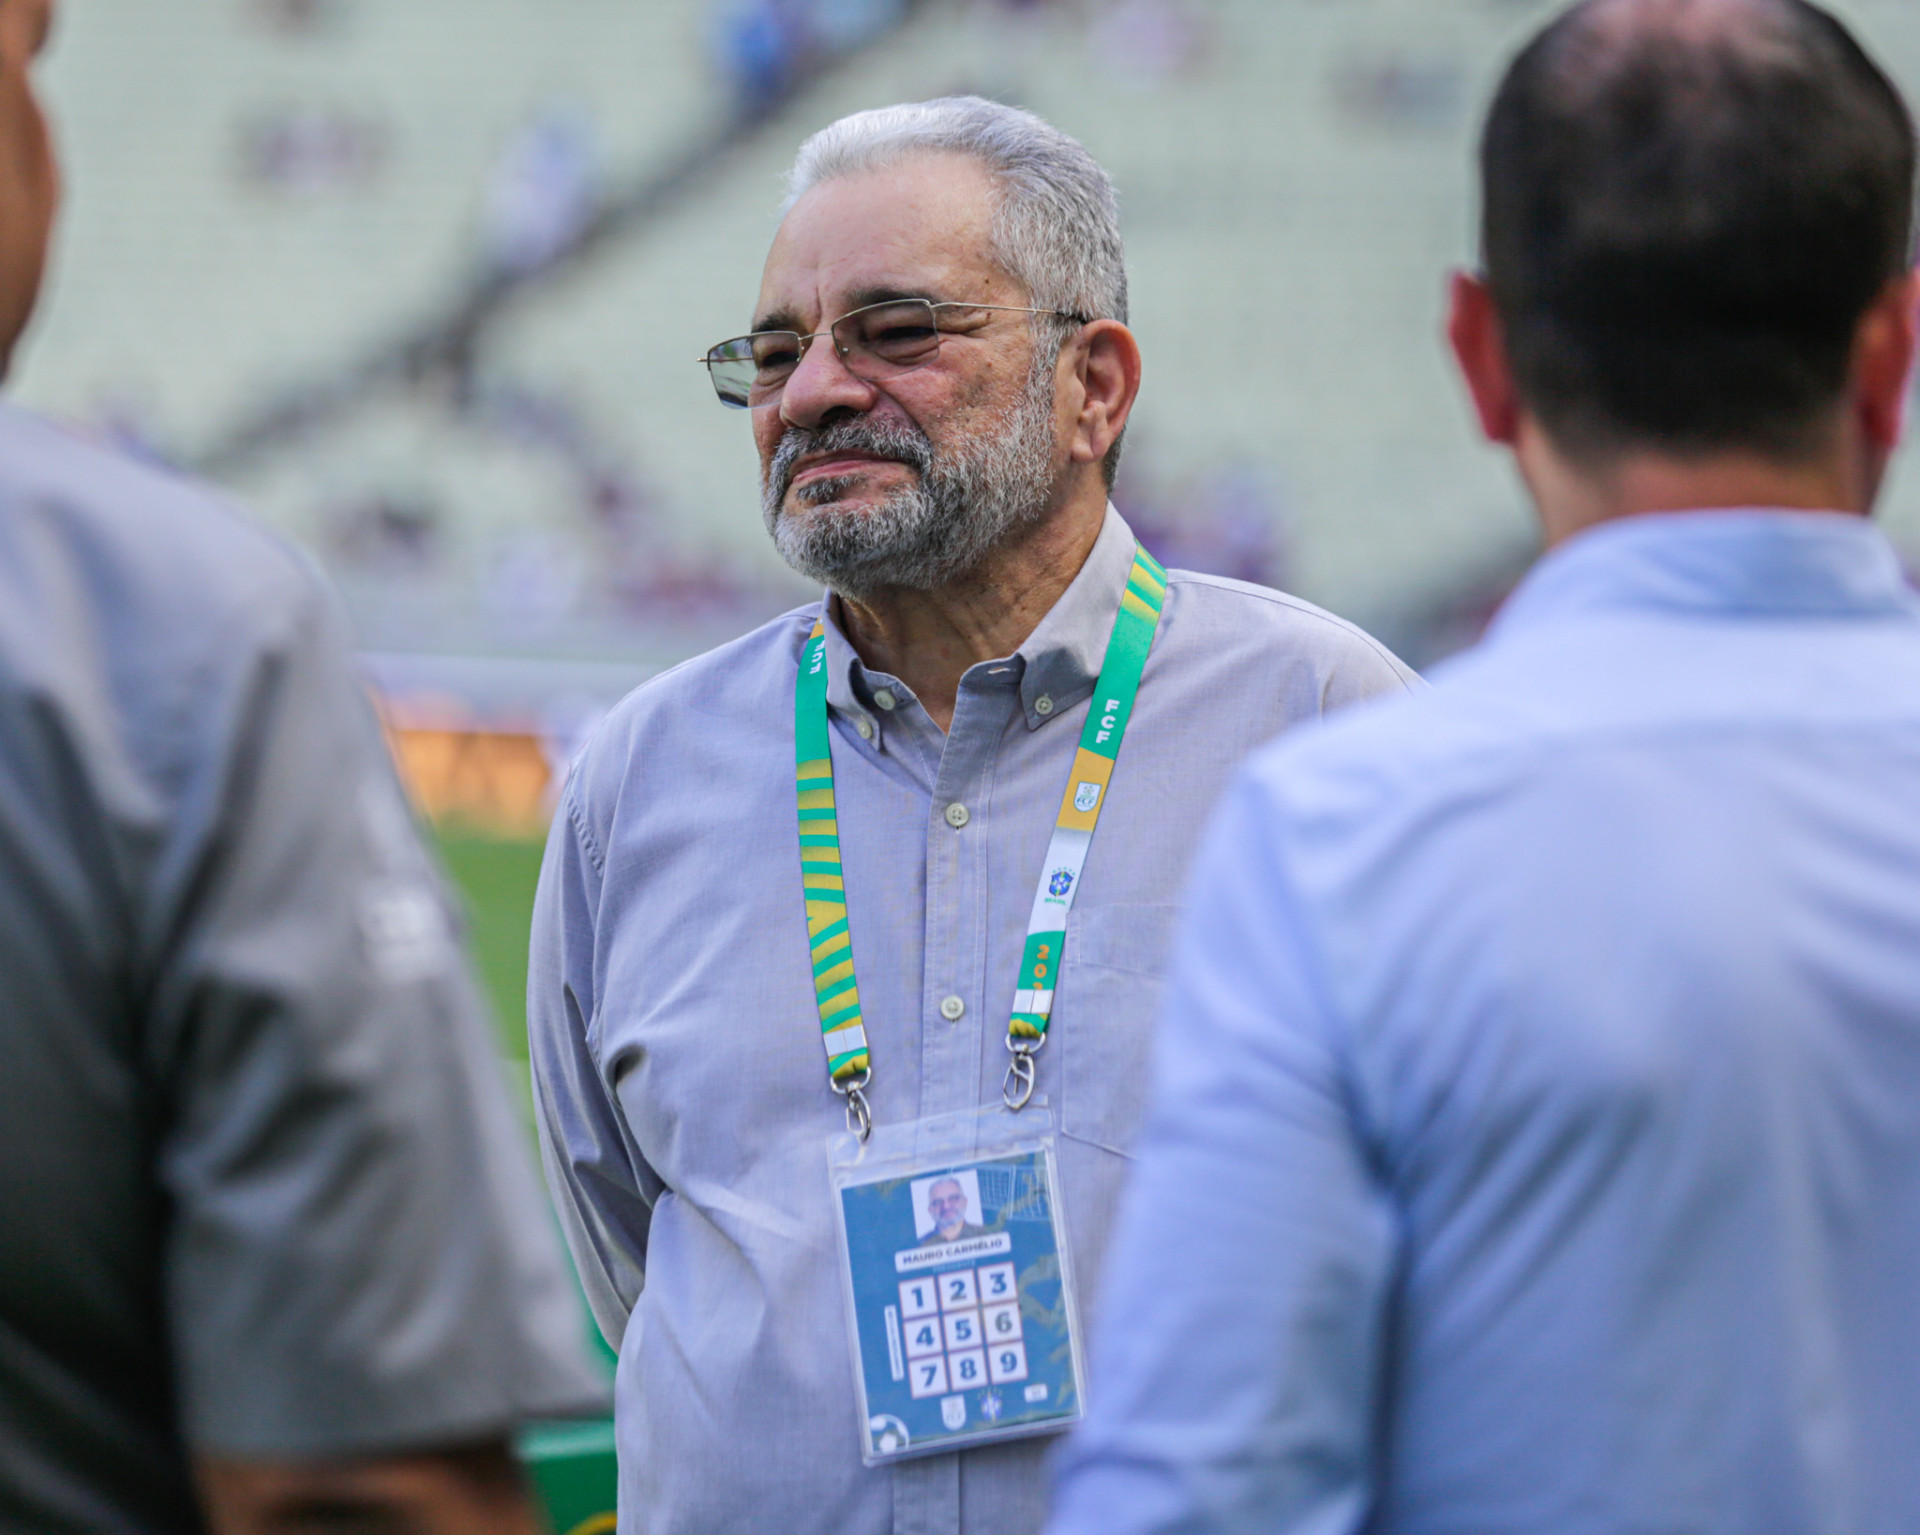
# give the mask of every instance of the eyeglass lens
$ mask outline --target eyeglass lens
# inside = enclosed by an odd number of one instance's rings
[[[868,306],[840,318],[830,328],[831,339],[849,373],[876,382],[926,364],[938,351],[940,335],[933,303],[923,300],[903,300]],[[712,348],[706,360],[717,393],[724,403],[742,408],[760,405],[778,394],[797,367],[808,340],[793,332],[775,331],[739,337]]]

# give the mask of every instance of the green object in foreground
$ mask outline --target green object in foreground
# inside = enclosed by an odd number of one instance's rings
[[[591,1423],[567,1423],[536,1426],[521,1436],[520,1452],[555,1535],[612,1535],[616,1527],[615,1512],[617,1481],[613,1423],[609,1420]]]

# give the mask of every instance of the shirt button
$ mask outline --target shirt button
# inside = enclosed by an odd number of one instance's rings
[[[1042,716],[1048,716],[1053,712],[1054,702],[1049,695],[1042,695],[1036,698],[1033,705],[1034,712]]]
[[[965,1005],[963,999],[956,995],[949,995],[939,1004],[939,1009],[943,1017],[949,1021],[956,1021],[962,1017],[965,1011]]]
[[[890,711],[894,709],[897,701],[895,696],[890,690],[880,689],[874,695],[874,700],[877,706],[883,710]]]
[[[875,727],[871,720],[863,716],[857,719],[855,726],[857,732],[863,740],[871,741],[875,733]]]
[[[947,806],[944,813],[945,819],[949,825],[956,829],[963,828],[970,819],[970,813],[965,805],[955,801]]]

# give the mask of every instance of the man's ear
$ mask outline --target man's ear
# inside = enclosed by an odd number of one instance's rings
[[[1448,339],[1474,405],[1483,433],[1490,442],[1510,447],[1517,444],[1521,411],[1505,347],[1504,334],[1490,291],[1483,280],[1467,272],[1456,272],[1451,279]]]
[[[1143,366],[1140,349],[1131,329],[1115,320],[1097,320],[1084,327],[1069,350],[1080,387],[1078,414],[1069,424],[1069,456],[1076,463],[1100,463],[1123,431],[1140,387]]]
[[[1920,304],[1920,275],[1910,271],[1889,282],[1856,329],[1851,370],[1853,395],[1861,435],[1871,449],[1888,454],[1898,446],[1903,432],[1905,403],[1916,349],[1916,306]]]

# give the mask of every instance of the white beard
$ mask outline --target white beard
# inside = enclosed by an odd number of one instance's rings
[[[1051,497],[1055,443],[1053,367],[1035,368],[1022,395],[999,422],[940,453],[924,433],[907,424],[855,418],[815,431],[791,427],[778,445],[763,482],[763,517],[780,554],[794,570],[856,600],[886,588],[938,590],[976,571],[990,554],[1041,520]],[[855,449],[899,462],[914,470],[914,482],[868,508],[833,505],[852,483],[850,478],[815,479],[793,494],[805,509],[785,505],[793,463],[805,454]]]

